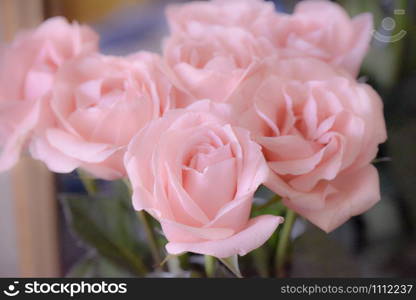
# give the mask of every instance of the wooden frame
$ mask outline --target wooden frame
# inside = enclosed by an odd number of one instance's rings
[[[17,250],[19,265],[19,275],[23,277],[53,277],[60,276],[57,216],[57,206],[54,188],[53,176],[42,163],[35,161],[28,157],[23,157],[17,165],[11,172],[12,192],[15,211]],[[0,0],[0,20],[4,38],[10,41],[18,30],[38,25],[43,19],[43,5],[42,0]]]

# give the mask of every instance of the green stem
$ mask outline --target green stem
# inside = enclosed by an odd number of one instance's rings
[[[144,211],[138,211],[137,213],[140,220],[144,228],[149,244],[150,249],[155,265],[159,267],[162,261],[160,254],[159,247],[157,240],[156,235],[150,223],[149,215]]]
[[[254,263],[254,267],[258,273],[259,273],[260,277],[267,278],[269,277],[269,259],[270,257],[268,252],[264,247],[260,247],[251,252],[251,255]]]
[[[167,261],[168,269],[170,273],[175,275],[175,277],[180,276],[182,273],[183,272],[181,267],[179,257],[175,255],[170,255],[170,256]]]
[[[92,177],[84,171],[80,169],[77,169],[77,172],[80,179],[83,184],[84,187],[88,194],[89,195],[91,196],[96,194],[98,189],[94,178]]]
[[[157,240],[156,235],[151,225],[149,217],[151,217],[144,211],[138,211],[137,213],[138,217],[144,228],[149,245],[150,249],[156,268],[160,268],[163,261],[161,258],[160,254],[159,247]],[[132,195],[132,190],[131,185],[128,179],[124,179],[123,181],[127,187],[130,195]]]
[[[212,278],[215,277],[215,273],[216,265],[215,257],[207,255],[204,255],[205,261],[205,271],[208,278]]]
[[[277,247],[276,258],[275,258],[277,277],[286,277],[286,272],[285,268],[288,260],[289,252],[290,239],[292,228],[297,216],[295,212],[289,209],[288,209],[285,216],[285,221],[283,225],[282,231],[280,233],[279,239]]]

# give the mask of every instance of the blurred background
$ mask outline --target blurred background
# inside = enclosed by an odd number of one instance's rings
[[[290,275],[294,277],[416,277],[416,44],[416,1],[406,0],[338,0],[340,4],[353,16],[361,12],[373,12],[376,29],[369,53],[364,63],[359,80],[369,82],[382,96],[385,106],[385,115],[390,139],[382,146],[376,164],[381,176],[382,200],[372,209],[363,215],[354,218],[328,235],[301,219],[297,220],[293,233],[294,239]],[[109,276],[129,276],[133,274],[114,263],[118,258],[112,257],[110,252],[127,243],[140,247],[142,241],[124,241],[105,244],[106,249],[97,253],[91,245],[102,243],[107,234],[120,230],[137,230],[137,235],[142,234],[132,215],[130,221],[123,220],[116,224],[109,224],[104,215],[130,212],[129,204],[122,201],[101,204],[93,203],[89,210],[102,213],[86,216],[79,213],[84,211],[78,202],[62,201],[62,194],[84,193],[76,174],[62,175],[50,174],[42,164],[25,157],[11,172],[0,174],[0,277]],[[104,53],[117,55],[126,54],[140,49],[160,52],[160,41],[168,33],[164,15],[165,5],[180,1],[155,0],[0,0],[0,42],[10,41],[18,30],[35,26],[47,18],[59,15],[91,25],[101,36],[100,48]],[[259,266],[268,260],[256,261],[264,252],[261,248],[255,257],[248,255],[240,259],[244,273],[271,276]],[[275,0],[277,10],[291,12],[297,0]],[[86,230],[85,217],[95,220],[96,230]],[[102,188],[108,191],[109,196],[118,187],[101,181]],[[195,257],[189,261],[196,266],[202,262]],[[81,229],[89,231],[79,237]]]

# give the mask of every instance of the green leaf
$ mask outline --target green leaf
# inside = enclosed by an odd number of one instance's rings
[[[262,205],[258,205],[254,204],[253,205],[251,216],[254,217],[267,214],[270,215],[280,216],[284,214],[285,208],[285,207],[281,201],[277,201],[272,199],[272,200],[267,203]]]
[[[71,269],[66,276],[66,277],[71,278],[85,278],[96,277],[96,261],[94,256],[89,253],[78,261]]]
[[[132,277],[134,274],[125,269],[118,266],[114,264],[107,259],[103,257],[96,253],[89,252],[75,264],[65,277],[70,278],[115,278],[124,277],[122,278]]]
[[[143,275],[147,271],[140,254],[147,252],[139,237],[140,227],[135,213],[128,198],[120,185],[117,185],[117,195],[110,197],[100,195],[94,196],[66,195],[62,195],[61,198],[67,220],[76,234],[88,245],[96,250],[99,254],[115,264],[130,271],[137,275]]]
[[[219,258],[219,259],[235,276],[239,278],[243,278],[243,277],[240,271],[238,261],[238,255],[234,255],[227,258]]]

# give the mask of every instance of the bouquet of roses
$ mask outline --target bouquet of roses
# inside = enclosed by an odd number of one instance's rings
[[[52,172],[68,173],[78,169],[96,178],[107,180],[124,179],[132,191],[131,199],[135,210],[144,211],[158,221],[167,240],[166,250],[171,256],[189,252],[220,258],[233,269],[236,255],[244,255],[264,244],[281,224],[289,228],[278,233],[287,239],[296,213],[328,233],[351,218],[371,208],[380,198],[378,172],[372,164],[380,145],[387,139],[381,98],[369,85],[357,81],[357,75],[372,36],[372,16],[361,14],[351,19],[341,7],[328,1],[303,1],[296,6],[293,14],[277,13],[272,3],[259,0],[214,0],[209,2],[195,2],[168,7],[167,12],[170,34],[163,42],[163,55],[141,51],[121,58],[98,53],[98,36],[89,28],[58,17],[47,20],[36,29],[20,33],[10,45],[2,48],[0,62],[0,170],[7,170],[17,162],[22,151],[27,148],[32,158],[43,161]],[[276,194],[271,201],[281,201],[285,208],[282,214],[262,214],[252,217],[253,196],[262,184]],[[279,239],[278,251],[284,252],[287,246],[284,239]]]

